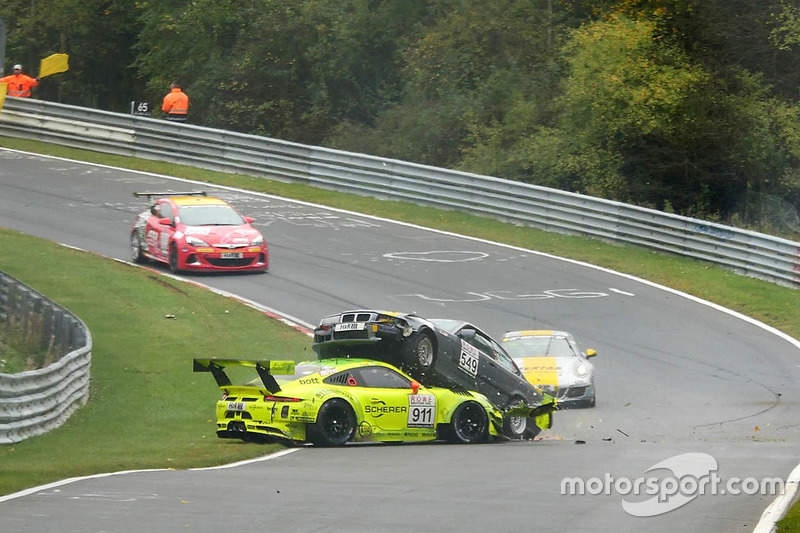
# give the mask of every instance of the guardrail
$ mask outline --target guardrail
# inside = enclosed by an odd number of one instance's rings
[[[616,202],[502,179],[365,155],[288,142],[275,139],[164,121],[150,118],[77,107],[30,99],[8,98],[0,116],[0,135],[14,136],[103,152],[180,163],[208,169],[302,183],[335,190],[386,199],[407,201],[448,209],[456,209],[555,232],[587,236],[621,244],[634,245],[711,262],[732,269],[738,273],[796,287],[800,287],[800,243],[759,233]]]
[[[35,291],[5,273],[0,272],[0,325],[14,321],[24,327],[41,327],[46,338],[51,339],[50,348],[58,353],[69,352],[45,368],[12,374],[0,373],[0,444],[15,443],[46,432],[61,426],[75,410],[88,400],[89,390],[92,342],[89,330],[81,320]]]

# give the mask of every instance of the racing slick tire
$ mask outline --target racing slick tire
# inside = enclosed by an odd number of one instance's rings
[[[448,440],[453,443],[466,444],[471,444],[485,442],[488,438],[488,429],[489,419],[484,407],[477,402],[473,401],[466,401],[457,407],[452,416],[448,431]]]
[[[353,437],[356,426],[356,419],[354,411],[348,403],[341,399],[336,398],[327,401],[320,407],[316,422],[307,426],[308,439],[316,446],[329,447],[342,446]]]
[[[504,416],[503,421],[503,434],[508,438],[512,440],[521,440],[525,439],[529,432],[528,429],[528,417],[510,417]],[[509,407],[516,405],[524,400],[518,396],[510,400],[508,406]]]
[[[131,257],[133,262],[138,264],[145,263],[147,259],[146,258],[142,251],[141,239],[137,230],[131,233]]]
[[[406,367],[412,371],[421,371],[419,372],[429,371],[434,367],[436,360],[436,350],[432,336],[429,333],[421,332],[409,341],[404,356],[404,362]]]
[[[178,252],[176,247],[173,243],[169,249],[169,267],[170,271],[174,274],[179,274],[180,270],[178,266],[179,263],[178,258]]]

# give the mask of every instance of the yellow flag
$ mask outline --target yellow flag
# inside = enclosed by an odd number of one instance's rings
[[[38,78],[42,78],[50,75],[67,71],[69,67],[68,62],[68,54],[53,54],[41,60],[39,74]]]
[[[2,111],[2,108],[6,97],[7,89],[7,83],[0,83],[0,111]]]

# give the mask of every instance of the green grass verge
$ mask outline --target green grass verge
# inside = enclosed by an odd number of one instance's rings
[[[308,336],[233,299],[141,269],[0,228],[0,268],[71,311],[86,323],[94,339],[89,403],[75,412],[61,429],[17,443],[0,446],[0,494],[8,494],[29,487],[69,477],[136,468],[183,468],[213,465],[261,455],[279,447],[251,445],[216,438],[214,422],[214,401],[221,395],[210,373],[192,373],[192,357],[223,356],[249,358],[296,359],[312,358]]]
[[[784,517],[777,524],[776,533],[793,533],[800,532],[800,503],[793,506]]]
[[[657,253],[642,248],[617,246],[597,240],[551,233],[463,213],[357,196],[301,185],[241,175],[229,174],[180,165],[106,154],[23,140],[0,137],[0,146],[4,147],[237,187],[374,215],[517,246],[590,263],[637,276],[706,299],[762,321],[796,338],[800,338],[800,291],[736,274],[700,261]],[[173,451],[186,450],[180,461],[180,466],[219,463],[250,455],[249,448],[217,444],[213,454],[200,458],[191,453],[199,433],[211,439],[212,427],[208,418],[208,390],[215,386],[192,377],[192,386],[180,389],[186,401],[170,410],[184,409],[186,413],[173,413],[191,419],[204,416],[203,422],[188,426],[178,445],[169,439],[149,447],[150,453],[138,453],[138,446],[133,442],[113,448],[120,453],[115,461],[119,468],[165,466],[162,445]],[[38,446],[48,449],[58,449],[51,441],[56,435],[36,438],[30,444],[16,445],[16,449]],[[74,475],[49,465],[52,479]],[[166,403],[175,398],[175,385],[162,395]],[[121,335],[117,328],[126,326],[112,323],[106,330],[111,335]],[[246,347],[258,346],[260,335],[241,343]],[[100,408],[94,404],[103,399],[95,397],[84,410],[91,412]],[[237,458],[228,456],[231,447],[243,450]],[[139,432],[131,432],[130,438],[148,442]],[[74,424],[71,420],[67,427],[54,433],[69,433]],[[47,294],[63,305],[70,306],[56,295]],[[5,490],[4,480],[0,471],[0,492]],[[0,269],[4,269],[5,257],[0,257]],[[7,459],[0,447],[0,462]],[[175,456],[168,464],[178,467]],[[20,278],[27,283],[27,270]],[[73,312],[85,319],[76,307]],[[58,273],[65,272],[63,268],[56,266]],[[88,415],[79,412],[78,420]],[[173,338],[171,342],[180,343],[181,339]],[[152,311],[153,316],[159,316],[159,311]],[[120,379],[109,374],[108,379]],[[298,346],[308,343],[302,339]]]

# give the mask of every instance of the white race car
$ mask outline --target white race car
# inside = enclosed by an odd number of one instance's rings
[[[596,395],[594,377],[594,366],[588,359],[597,356],[597,351],[588,348],[585,353],[581,352],[573,335],[564,331],[542,330],[508,331],[502,339],[502,346],[513,358],[525,377],[531,384],[556,397],[560,408],[583,407],[594,407],[596,403]]]

